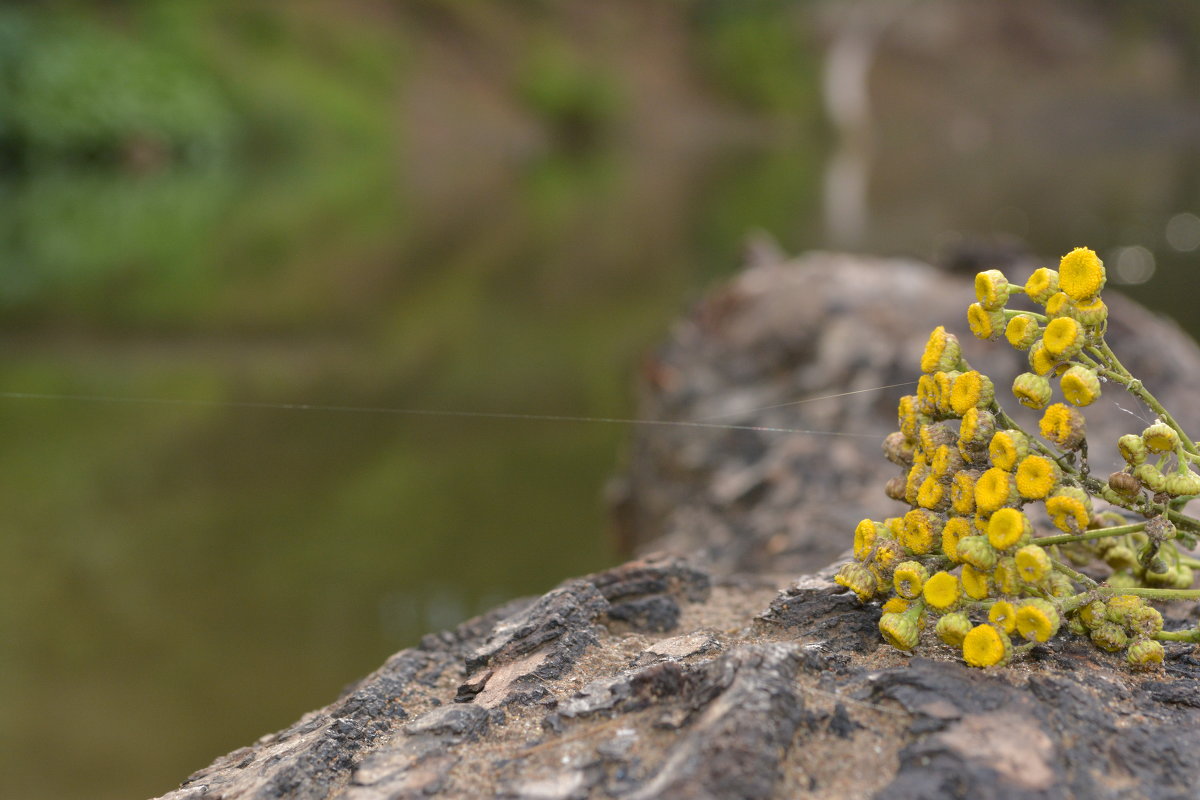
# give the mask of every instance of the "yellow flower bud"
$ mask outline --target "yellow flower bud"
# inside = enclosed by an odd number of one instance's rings
[[[1161,613],[1156,609],[1143,603],[1128,614],[1125,623],[1129,630],[1136,635],[1151,637],[1162,631],[1164,622]]]
[[[968,410],[963,416],[960,427],[958,444],[961,452],[965,451],[969,452],[988,442],[993,434],[995,429],[994,417],[989,411],[977,407]]]
[[[935,546],[935,541],[940,542],[941,531],[944,523],[941,517],[933,512],[922,508],[917,508],[906,513],[904,517],[904,535],[901,542],[908,550],[917,555],[923,555],[932,552]]]
[[[1005,337],[1012,347],[1019,350],[1028,350],[1039,337],[1042,331],[1036,318],[1029,314],[1018,314],[1009,320],[1005,329]]]
[[[1000,270],[993,269],[980,272],[976,275],[974,284],[976,296],[979,303],[985,310],[992,311],[1002,309],[1005,305],[1009,296],[1009,285],[1007,279]]]
[[[1200,494],[1200,476],[1189,470],[1182,472],[1174,472],[1166,477],[1164,490],[1170,497],[1181,497]]]
[[[1043,340],[1039,339],[1029,348],[1027,360],[1034,373],[1043,376],[1048,375],[1056,369],[1060,361],[1049,353]]]
[[[918,621],[910,616],[911,610],[902,614],[894,613],[887,613],[882,615],[879,622],[879,628],[882,635],[889,644],[898,649],[907,651],[913,649],[919,641],[920,629]]]
[[[1049,322],[1044,331],[1042,339],[1047,353],[1058,360],[1067,360],[1073,357],[1081,351],[1086,341],[1086,335],[1080,323],[1071,317],[1059,317]]]
[[[1081,607],[1078,612],[1078,617],[1088,629],[1093,629],[1107,621],[1107,606],[1102,600],[1095,600],[1088,604]]]
[[[1006,550],[1017,546],[1030,537],[1032,533],[1032,526],[1029,520],[1023,512],[1015,508],[1001,508],[992,515],[989,522],[987,535],[989,543],[997,550]]]
[[[984,600],[990,597],[992,587],[989,575],[986,570],[979,570],[969,564],[963,564],[961,578],[965,594],[973,599],[978,600]]]
[[[862,519],[855,528],[853,552],[856,559],[860,561],[865,561],[874,545],[877,538],[887,536],[888,531],[883,525],[870,519]]]
[[[1059,268],[1060,288],[1074,300],[1079,301],[1087,300],[1099,294],[1105,285],[1106,277],[1104,265],[1095,252],[1087,248],[1077,247],[1061,258]]]
[[[1014,470],[1019,462],[1029,453],[1030,445],[1028,438],[1020,430],[1010,429],[996,432],[989,445],[989,454],[995,467],[1008,471]]]
[[[1018,573],[1021,579],[1027,583],[1037,585],[1046,580],[1052,573],[1052,566],[1051,559],[1042,547],[1035,544],[1030,544],[1018,549],[1015,555],[1015,561]]]
[[[1107,599],[1105,605],[1105,614],[1107,619],[1126,627],[1131,614],[1139,608],[1143,607],[1144,603],[1140,597],[1133,595],[1116,595]]]
[[[945,644],[955,647],[960,647],[965,637],[973,626],[966,614],[961,612],[945,614],[939,619],[934,631]]]
[[[904,495],[903,499],[911,505],[916,506],[920,488],[923,484],[924,480],[928,477],[930,471],[927,465],[915,461],[913,466],[908,472],[906,476]]]
[[[921,359],[920,366],[924,373],[930,374],[940,371],[949,371],[954,369],[958,366],[961,355],[961,348],[956,336],[946,332],[944,326],[938,326],[930,335]]]
[[[949,407],[957,415],[961,417],[969,410],[977,407],[984,408],[990,405],[994,398],[994,387],[990,378],[974,370],[959,374],[953,381],[949,395]]]
[[[974,531],[970,520],[962,516],[954,516],[949,519],[942,528],[941,537],[942,553],[953,562],[957,563],[961,561],[958,555],[958,543],[963,537],[973,535]]]
[[[958,542],[957,553],[960,560],[980,571],[989,571],[993,569],[997,560],[997,553],[986,536],[978,535],[961,537]]]
[[[961,585],[957,577],[945,571],[939,571],[929,578],[924,584],[922,590],[922,596],[929,607],[938,611],[948,611],[957,606],[961,598]]]
[[[844,565],[835,576],[835,582],[851,590],[858,596],[859,600],[864,602],[873,597],[878,588],[876,579],[872,572],[865,566],[857,562],[851,562]]]
[[[1147,462],[1140,464],[1134,468],[1132,475],[1139,480],[1146,488],[1155,493],[1163,492],[1166,488],[1166,477],[1156,465]]]
[[[1016,610],[1012,603],[1003,599],[994,603],[989,610],[988,615],[989,622],[1008,634],[1013,633],[1016,629],[1016,621],[1015,614]]]
[[[999,593],[1006,595],[1017,595],[1022,592],[1023,588],[1014,557],[1004,557],[997,562],[992,574],[993,583]]]
[[[1073,405],[1083,407],[1091,404],[1101,396],[1101,388],[1099,378],[1095,371],[1081,365],[1074,365],[1067,369],[1063,374],[1060,380],[1060,386],[1066,400]]]
[[[1019,499],[1013,475],[998,467],[994,467],[985,471],[975,483],[975,501],[977,513],[989,514],[1005,506],[1014,504]]]
[[[1014,380],[1012,387],[1013,394],[1022,405],[1037,410],[1043,409],[1052,397],[1052,388],[1048,379],[1042,375],[1026,372],[1017,376]]]
[[[1090,498],[1084,491],[1074,487],[1061,487],[1052,494],[1045,502],[1046,509],[1056,527],[1066,533],[1080,533],[1084,531],[1089,523],[1091,510]]]
[[[1025,288],[1026,295],[1034,302],[1040,305],[1045,305],[1048,300],[1059,291],[1059,275],[1057,271],[1052,269],[1043,267],[1036,270],[1026,283]]]
[[[981,472],[973,470],[965,470],[955,473],[950,486],[950,508],[954,513],[965,516],[975,513],[975,484]]]
[[[1005,314],[999,310],[989,311],[978,303],[973,303],[968,308],[968,324],[971,331],[978,339],[997,339],[1002,335],[1006,326]]]
[[[965,661],[971,666],[983,668],[985,667],[1006,665],[1012,658],[1012,646],[1007,633],[989,624],[983,624],[972,629],[964,638],[962,647]]]
[[[1107,320],[1108,312],[1106,304],[1097,296],[1091,300],[1078,302],[1074,304],[1071,315],[1090,331],[1099,331]]]
[[[1147,447],[1141,436],[1134,434],[1122,435],[1118,440],[1118,448],[1125,461],[1132,466],[1138,466],[1146,461]]]
[[[1053,319],[1065,316],[1071,316],[1072,308],[1072,302],[1069,296],[1064,292],[1060,291],[1052,295],[1045,304],[1045,314],[1048,318]]]
[[[1017,489],[1019,494],[1026,499],[1045,499],[1062,481],[1062,472],[1059,466],[1051,459],[1037,455],[1028,455],[1018,463],[1015,475]]]
[[[1110,652],[1115,652],[1125,647],[1128,637],[1121,627],[1114,623],[1105,621],[1091,629],[1090,638],[1098,647]]]
[[[923,565],[915,561],[905,561],[896,567],[893,576],[893,586],[898,596],[907,599],[913,599],[920,596],[924,583],[928,578],[928,572]]]
[[[1084,417],[1077,409],[1062,403],[1056,403],[1048,407],[1044,413],[1039,426],[1041,435],[1052,442],[1061,449],[1070,450],[1078,448],[1084,440],[1086,433],[1086,421]]]
[[[1130,644],[1126,652],[1128,664],[1135,669],[1152,669],[1162,665],[1164,657],[1164,646],[1156,640],[1142,638]]]
[[[1040,599],[1028,599],[1021,603],[1016,612],[1016,626],[1020,634],[1027,640],[1042,643],[1046,642],[1058,632],[1061,622],[1057,609],[1048,601]]]
[[[950,398],[953,382],[961,373],[955,371],[947,372],[939,371],[932,375],[936,389],[936,408],[939,415],[946,416],[951,414]]]
[[[911,601],[901,597],[893,596],[886,601],[880,608],[883,613],[893,613],[900,614],[907,610],[912,606]]]
[[[961,454],[955,445],[940,445],[934,452],[930,463],[932,474],[940,480],[950,481],[955,473],[962,469],[964,464]]]
[[[1170,426],[1160,421],[1157,421],[1142,432],[1142,438],[1148,450],[1157,453],[1164,453],[1173,451],[1179,445],[1179,438],[1177,432]]]
[[[921,484],[917,494],[917,505],[922,508],[938,511],[945,510],[949,505],[949,494],[947,485],[938,479],[936,475],[931,471]]]

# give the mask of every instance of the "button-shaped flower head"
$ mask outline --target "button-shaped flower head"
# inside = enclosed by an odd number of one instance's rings
[[[949,404],[952,411],[960,417],[966,414],[971,408],[985,408],[991,404],[994,398],[994,386],[990,378],[975,370],[960,373],[953,381],[949,396]]]
[[[1030,452],[1030,443],[1028,438],[1021,430],[1011,429],[996,432],[989,445],[989,454],[995,467],[1008,471],[1015,470],[1017,464]]]
[[[983,624],[977,626],[967,633],[963,641],[963,656],[968,665],[980,668],[1005,665],[1010,661],[1012,654],[1012,645],[1007,633],[990,624]]]
[[[985,310],[992,311],[1003,309],[1009,296],[1009,285],[1007,279],[1000,270],[993,269],[980,272],[976,275],[974,284],[976,296],[979,303]]]
[[[1029,314],[1018,314],[1009,320],[1005,329],[1005,337],[1012,347],[1019,350],[1028,350],[1039,337],[1041,333],[1041,329],[1036,318]]]
[[[1078,354],[1086,344],[1086,332],[1078,321],[1068,316],[1063,316],[1050,321],[1047,325],[1043,333],[1042,341],[1048,354],[1059,360],[1067,360]]]
[[[943,326],[938,326],[931,334],[922,355],[920,365],[922,372],[930,374],[940,371],[949,371],[957,369],[960,361],[961,353],[960,345],[956,336],[947,332]]]
[[[1075,408],[1062,403],[1057,403],[1048,407],[1045,411],[1039,425],[1040,434],[1063,450],[1075,450],[1083,443],[1086,433],[1086,421],[1083,415]]]
[[[1062,481],[1062,472],[1057,463],[1050,459],[1039,455],[1027,455],[1018,463],[1015,475],[1017,490],[1024,499],[1045,499]]]
[[[1015,556],[1015,562],[1019,576],[1023,581],[1032,585],[1042,584],[1052,573],[1052,562],[1044,548],[1035,544],[1029,544],[1018,549]]]
[[[1016,625],[1019,632],[1026,640],[1042,643],[1046,642],[1058,632],[1061,622],[1060,616],[1054,605],[1047,601],[1039,598],[1024,600],[1016,610]]]
[[[1037,410],[1043,409],[1049,402],[1052,396],[1052,389],[1049,379],[1042,375],[1029,372],[1025,372],[1015,378],[1012,387],[1012,391],[1018,402],[1027,407]]]
[[[929,607],[939,612],[945,612],[954,609],[960,602],[962,595],[962,589],[959,579],[951,573],[944,571],[939,571],[930,577],[924,584],[922,588],[922,596]]]
[[[997,550],[1008,550],[1023,544],[1027,541],[1032,534],[1032,526],[1029,520],[1023,512],[1015,508],[1002,508],[995,512],[991,517],[988,524],[987,537],[990,544]]]
[[[991,311],[986,309],[979,303],[973,303],[968,308],[968,325],[973,335],[980,339],[996,339],[1003,335],[1006,325],[1006,318],[1004,312],[1000,310]]]
[[[1059,274],[1056,270],[1044,267],[1035,270],[1024,286],[1026,294],[1033,302],[1044,306],[1049,299],[1059,291],[1060,279]]]
[[[1061,258],[1059,269],[1060,288],[1074,300],[1079,301],[1088,300],[1099,294],[1104,287],[1106,279],[1106,273],[1102,262],[1093,250],[1082,247],[1077,247]]]
[[[1082,365],[1073,365],[1064,372],[1060,380],[1060,385],[1065,399],[1073,405],[1082,407],[1090,405],[1101,396],[1101,387],[1098,375],[1095,371]]]

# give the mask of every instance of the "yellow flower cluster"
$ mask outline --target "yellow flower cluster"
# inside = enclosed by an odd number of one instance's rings
[[[1162,662],[1161,616],[1141,600],[1078,591],[1076,581],[1096,585],[1056,558],[1080,564],[1102,560],[1112,571],[1109,586],[1190,587],[1193,575],[1170,541],[1177,531],[1162,513],[1139,530],[1118,513],[1093,513],[1092,492],[1133,511],[1145,488],[1171,498],[1200,495],[1200,476],[1189,470],[1177,428],[1161,421],[1118,442],[1128,467],[1099,492],[1086,470],[1086,422],[1080,410],[1100,397],[1107,312],[1099,294],[1105,283],[1105,268],[1093,251],[1079,247],[1062,258],[1058,270],[1038,268],[1024,285],[1011,284],[1000,270],[982,271],[975,280],[976,301],[968,309],[968,326],[979,339],[1005,338],[1016,349],[1028,351],[1031,370],[1015,379],[1012,392],[1023,406],[1043,411],[1038,431],[1048,446],[1019,429],[997,404],[993,382],[966,362],[958,338],[940,325],[931,333],[920,359],[921,374],[915,393],[899,400],[898,430],[885,440],[885,454],[904,471],[888,483],[888,495],[909,505],[908,511],[880,522],[864,518],[854,530],[854,558],[835,577],[863,601],[885,600],[879,630],[889,644],[903,650],[915,649],[930,622],[939,640],[960,650],[966,663],[980,668],[1007,664],[1014,654],[1013,636],[1031,644],[1047,642],[1065,625],[1110,651],[1125,648],[1130,664],[1147,667]],[[1041,502],[1048,518],[1065,535],[1041,545],[1025,507]],[[1008,300],[1021,293],[1044,308],[1044,313],[1008,311]],[[1146,454],[1177,454],[1180,467],[1169,477]],[[1054,376],[1067,403],[1051,403]],[[1122,526],[1109,535],[1096,532]]]

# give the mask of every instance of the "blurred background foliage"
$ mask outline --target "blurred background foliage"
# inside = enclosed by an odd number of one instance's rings
[[[1200,9],[1190,2],[873,0],[606,0],[288,0],[44,0],[0,7],[0,393],[0,508],[0,797],[112,798],[160,794],[211,759],[292,721],[427,632],[619,559],[599,498],[627,432],[616,426],[392,414],[386,408],[629,417],[631,374],[681,307],[738,265],[748,232],[765,231],[787,251],[839,247],[988,267],[1024,254],[1036,261],[1086,242],[1106,256],[1116,285],[1197,331],[1191,299],[1200,240]],[[298,411],[275,406],[302,403],[385,409],[377,413]]]

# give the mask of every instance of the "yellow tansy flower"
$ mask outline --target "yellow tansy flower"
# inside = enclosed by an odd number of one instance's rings
[[[1007,557],[999,560],[993,570],[992,577],[993,583],[999,593],[1006,595],[1016,595],[1021,593],[1023,587],[1014,557]]]
[[[963,564],[961,578],[965,594],[976,600],[986,600],[990,595],[990,582],[988,572],[979,570],[968,564]]]
[[[996,626],[1005,633],[1010,634],[1016,629],[1015,608],[1011,602],[1005,600],[1001,600],[994,603],[989,610],[988,617],[990,623]]]
[[[1048,354],[1060,360],[1068,360],[1080,352],[1086,341],[1085,331],[1078,321],[1070,317],[1064,316],[1050,321],[1044,331],[1042,341]]]
[[[1014,478],[1011,474],[998,467],[994,467],[985,471],[975,483],[975,501],[977,512],[984,514],[989,514],[1007,505],[1015,500],[1017,495]]]
[[[1086,421],[1083,415],[1075,408],[1061,403],[1057,403],[1048,407],[1045,411],[1039,425],[1041,435],[1052,442],[1058,447],[1065,450],[1072,450],[1078,448],[1085,438],[1086,432]]]
[[[1060,289],[1076,301],[1088,300],[1101,292],[1105,284],[1106,278],[1105,267],[1095,252],[1088,248],[1078,247],[1062,257],[1059,267]]]
[[[939,571],[929,578],[922,587],[922,594],[928,606],[939,611],[950,610],[958,604],[961,596],[961,585],[957,577],[945,571]]]
[[[904,598],[897,596],[893,596],[881,606],[882,613],[902,613],[910,608],[911,602]]]
[[[1049,381],[1046,377],[1029,372],[1025,372],[1017,376],[1014,380],[1012,387],[1013,394],[1022,405],[1037,410],[1043,409],[1052,397],[1052,389]]]
[[[879,622],[879,629],[886,641],[894,647],[905,651],[913,649],[919,641],[920,629],[917,620],[910,615],[914,612],[910,610],[903,613],[887,613],[882,615]]]
[[[1127,661],[1132,667],[1140,669],[1148,669],[1156,667],[1162,664],[1164,657],[1164,647],[1160,642],[1150,639],[1139,639],[1129,645],[1126,653]]]
[[[1019,314],[1008,321],[1005,330],[1005,337],[1013,348],[1020,350],[1027,350],[1038,339],[1041,330],[1037,319],[1029,314]]]
[[[969,451],[989,442],[995,430],[994,416],[989,411],[975,407],[968,410],[962,417],[959,433],[959,443],[960,451],[965,450]]]
[[[971,331],[978,339],[995,339],[1002,335],[1006,326],[1006,320],[1003,311],[997,310],[991,312],[978,303],[973,303],[968,308],[968,324]]]
[[[1026,499],[1045,499],[1062,480],[1062,472],[1058,465],[1050,459],[1039,455],[1028,455],[1019,462],[1015,474],[1018,493]]]
[[[1015,561],[1018,574],[1023,581],[1032,584],[1039,584],[1051,574],[1052,568],[1051,560],[1044,548],[1035,544],[1031,544],[1020,548],[1015,555]]]
[[[988,541],[998,550],[1005,550],[1015,546],[1032,533],[1032,525],[1024,513],[1016,508],[1003,508],[996,511],[990,518],[988,528]]]
[[[1008,635],[991,624],[982,624],[972,629],[964,638],[962,647],[965,661],[972,666],[981,668],[1007,664],[1011,658],[1012,648]]]
[[[855,558],[861,561],[866,560],[878,537],[886,534],[887,530],[881,524],[870,519],[862,519],[855,529],[853,552]]]
[[[1043,267],[1035,270],[1024,286],[1026,294],[1031,300],[1043,306],[1053,295],[1059,291],[1059,275],[1057,271],[1052,269]]]
[[[955,369],[959,362],[961,353],[960,346],[956,336],[946,332],[944,326],[938,326],[931,334],[928,340],[920,362],[921,369],[924,373],[931,374],[938,371],[947,371]]]
[[[1036,375],[1042,376],[1047,375],[1054,371],[1060,362],[1048,352],[1043,341],[1039,340],[1030,347],[1027,359],[1031,368]]]
[[[901,542],[908,550],[917,555],[922,555],[932,552],[936,541],[940,541],[941,531],[944,523],[938,515],[926,509],[918,508],[906,513],[904,517],[905,524],[904,531],[904,536]]]
[[[955,473],[950,486],[950,501],[951,509],[957,514],[964,516],[972,514],[975,510],[975,484],[980,473],[972,470],[964,470]]]
[[[1048,601],[1034,598],[1024,601],[1016,611],[1016,626],[1021,635],[1027,640],[1038,642],[1046,642],[1058,632],[1061,622],[1057,609]]]
[[[1160,421],[1156,422],[1143,430],[1141,437],[1147,449],[1156,453],[1164,453],[1173,451],[1178,445],[1179,439],[1177,432],[1170,426]]]
[[[1081,407],[1090,405],[1101,396],[1101,388],[1099,378],[1095,371],[1082,365],[1074,365],[1065,371],[1060,380],[1060,386],[1066,400],[1073,405]]]
[[[993,269],[980,272],[976,275],[974,283],[975,291],[978,302],[985,310],[992,311],[1002,309],[1006,303],[1009,295],[1008,282],[1005,276],[1000,270]]]
[[[939,480],[935,474],[931,472],[921,484],[917,494],[917,505],[922,508],[934,510],[942,510],[948,506],[949,502],[947,485]]]
[[[949,481],[954,473],[963,468],[963,459],[956,446],[945,444],[937,447],[934,452],[930,463],[932,474],[940,480]]]
[[[989,454],[995,467],[1009,471],[1014,470],[1021,459],[1028,454],[1030,446],[1028,438],[1020,430],[1008,429],[996,432],[989,444]]]
[[[1062,487],[1045,501],[1046,509],[1054,525],[1060,530],[1067,533],[1081,533],[1086,529],[1090,518],[1090,499],[1083,491],[1073,487]]]
[[[924,583],[928,578],[928,573],[925,567],[916,561],[906,561],[897,566],[893,574],[893,586],[897,595],[910,600],[920,596]]]
[[[994,398],[994,387],[992,381],[986,376],[974,370],[959,374],[953,381],[949,395],[949,404],[952,411],[960,417],[967,413],[972,408],[989,406]]]
[[[964,537],[974,535],[975,531],[970,520],[962,516],[954,516],[947,521],[941,530],[941,544],[943,554],[953,562],[960,562],[961,560],[958,554],[958,543]]]
[[[955,647],[960,647],[966,635],[973,626],[966,614],[960,612],[946,614],[940,618],[935,628],[935,632],[942,641],[948,645]]]
[[[853,591],[861,601],[869,600],[876,593],[878,586],[875,576],[866,566],[857,562],[851,562],[844,565],[835,576],[835,582]]]

